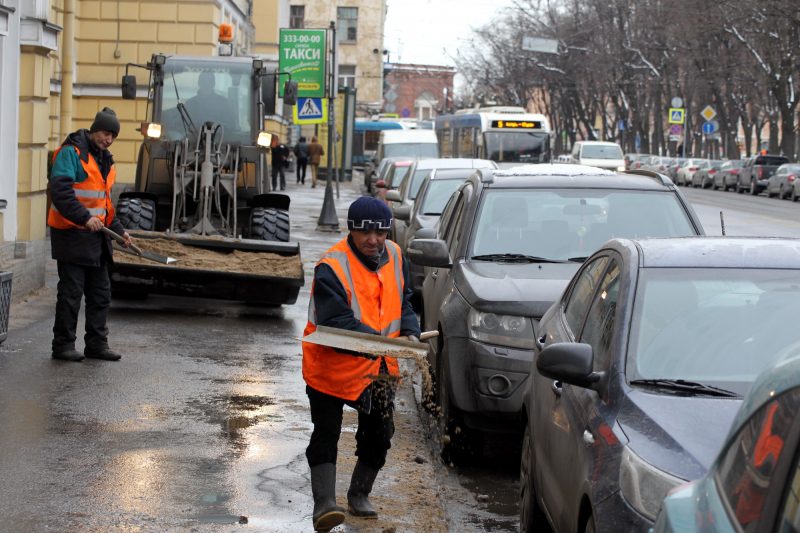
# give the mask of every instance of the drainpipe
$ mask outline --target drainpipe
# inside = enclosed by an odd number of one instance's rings
[[[74,59],[73,55],[75,28],[75,12],[76,0],[64,0],[64,13],[62,39],[61,75],[60,124],[60,135],[58,140],[65,138],[67,134],[71,132],[72,126],[73,93],[74,75]]]

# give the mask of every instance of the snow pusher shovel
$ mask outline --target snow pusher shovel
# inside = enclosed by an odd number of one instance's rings
[[[165,264],[177,263],[175,258],[159,255],[148,251],[145,251],[135,245],[131,244],[129,248],[124,247],[125,239],[113,231],[106,227],[102,227],[102,231],[119,243],[124,245],[122,246],[116,246],[115,249],[153,261]]]
[[[426,356],[429,349],[427,343],[409,341],[404,339],[389,338],[371,334],[322,326],[318,326],[314,332],[302,339],[302,341],[372,356],[379,356],[386,355],[394,357],[415,359]],[[421,341],[439,335],[435,332],[424,332],[420,337]]]

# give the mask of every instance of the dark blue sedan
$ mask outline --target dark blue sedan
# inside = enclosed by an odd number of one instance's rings
[[[546,520],[557,531],[643,531],[651,527],[665,495],[675,487],[704,476],[719,452],[743,397],[758,374],[788,351],[796,350],[800,334],[784,325],[785,317],[800,316],[800,240],[696,237],[692,238],[609,241],[582,266],[539,324],[532,377],[525,403],[526,425],[521,463],[521,531],[536,531]]]

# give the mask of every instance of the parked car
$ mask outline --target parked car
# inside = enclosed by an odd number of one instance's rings
[[[671,162],[667,168],[667,175],[671,178],[674,183],[677,179],[677,171],[686,159],[687,158],[678,157],[680,158],[673,158]]]
[[[704,477],[674,490],[664,501],[654,527],[655,533],[686,532],[708,533],[746,531],[800,531],[800,496],[797,491],[800,483],[800,418],[795,415],[800,407],[800,357],[796,348],[787,351],[787,356],[761,374],[746,397],[737,415],[723,447],[713,465]]]
[[[570,154],[570,162],[576,164],[591,166],[616,171],[622,171],[626,170],[624,156],[621,147],[616,142],[598,141],[578,141],[574,145]]]
[[[794,183],[800,175],[800,164],[792,163],[786,163],[777,168],[775,172],[768,180],[766,190],[768,197],[776,196],[780,199],[785,199],[791,197],[795,187]]]
[[[694,173],[708,164],[708,160],[697,158],[688,158],[677,171],[676,184],[681,185],[688,186],[692,184],[692,180]]]
[[[776,171],[778,167],[788,162],[787,158],[779,155],[759,154],[747,158],[744,162],[738,177],[736,192],[741,193],[747,191],[752,195],[758,195],[766,188],[769,177]]]
[[[419,159],[414,161],[404,176],[399,186],[394,190],[389,190],[386,195],[386,199],[393,211],[395,220],[392,225],[391,234],[391,239],[405,249],[406,235],[410,213],[423,179],[437,169],[453,169],[464,168],[468,169],[485,168],[494,169],[498,168],[497,163],[491,160],[462,158],[436,158],[434,159]]]
[[[714,188],[726,191],[731,190],[735,190],[738,179],[738,175],[741,169],[743,162],[740,160],[730,160],[724,162],[721,166],[719,170],[714,176]]]
[[[505,170],[476,170],[452,195],[441,216],[435,238],[416,238],[406,246],[410,261],[428,267],[422,289],[424,330],[439,330],[440,336],[432,343],[429,361],[436,384],[434,395],[441,411],[442,432],[450,439],[445,451],[456,460],[470,453],[470,436],[483,431],[518,432],[539,318],[555,300],[584,259],[612,236],[678,236],[703,234],[703,229],[696,215],[677,188],[667,178],[648,171],[631,171],[639,174],[618,173],[587,166],[554,164],[521,166]]]
[[[626,170],[631,169],[634,162],[640,158],[644,156],[648,156],[648,154],[628,153],[624,155],[624,162]]]
[[[692,187],[708,188],[713,186],[713,178],[720,169],[724,161],[718,160],[708,160],[708,164],[701,166],[692,176],[692,181],[691,183]]]
[[[800,339],[794,329],[785,327],[785,318],[800,314],[800,239],[707,237],[675,239],[611,240],[583,264],[561,297],[542,318],[536,334],[535,363],[525,401],[526,426],[520,469],[522,531],[534,531],[545,515],[556,531],[648,531],[665,496],[671,489],[705,475],[719,451],[744,396],[759,373],[788,350],[800,350]]]
[[[368,193],[375,193],[375,184],[380,180],[386,181],[386,173],[391,163],[401,160],[411,161],[411,159],[404,157],[387,157],[380,160],[380,161],[375,167],[373,172],[368,177],[365,171],[365,183]]]
[[[647,162],[646,169],[666,175],[669,175],[668,172],[669,167],[675,159],[664,156],[654,156]]]

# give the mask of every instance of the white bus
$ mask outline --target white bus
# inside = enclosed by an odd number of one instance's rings
[[[473,110],[462,110],[450,115],[442,115],[435,118],[435,129],[439,144],[440,157],[489,159],[495,161],[501,168],[525,164],[546,163],[551,161],[551,132],[548,119],[544,115],[527,113],[523,107],[492,107]]]

